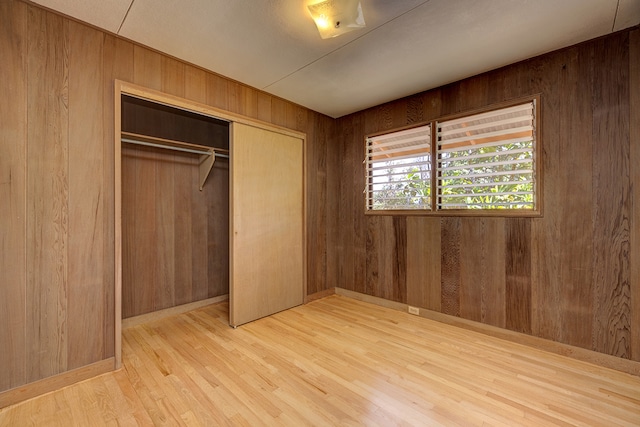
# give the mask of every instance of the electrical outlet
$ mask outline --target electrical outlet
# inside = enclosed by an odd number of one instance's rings
[[[417,307],[408,306],[408,311],[410,314],[419,315],[419,308]]]

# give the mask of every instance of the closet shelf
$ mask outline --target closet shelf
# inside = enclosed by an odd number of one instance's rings
[[[121,134],[121,142],[138,145],[148,146],[176,151],[191,153],[200,155],[199,162],[199,172],[200,190],[202,191],[205,182],[213,167],[216,157],[229,158],[229,152],[228,150],[184,142],[142,135],[123,131]]]

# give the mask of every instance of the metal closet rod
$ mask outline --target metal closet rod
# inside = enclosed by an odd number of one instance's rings
[[[159,143],[155,143],[122,137],[121,140],[123,142],[138,145],[147,146],[166,149],[171,150],[191,153],[205,155],[210,155],[212,154],[217,157],[229,158],[229,155],[215,152],[215,148],[212,148],[213,152],[188,148],[168,145],[164,145]]]

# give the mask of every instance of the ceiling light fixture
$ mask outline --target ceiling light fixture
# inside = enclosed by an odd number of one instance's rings
[[[322,39],[335,37],[345,33],[365,27],[365,23],[360,0],[326,0],[307,6],[315,22]]]

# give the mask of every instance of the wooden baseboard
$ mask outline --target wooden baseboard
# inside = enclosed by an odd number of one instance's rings
[[[335,288],[331,288],[326,290],[325,290],[314,293],[306,296],[304,300],[304,304],[311,302],[315,300],[321,299],[335,294]]]
[[[115,358],[112,357],[107,359],[79,368],[21,386],[0,393],[0,409],[1,409],[50,392],[56,391],[62,388],[97,376],[115,370]]]
[[[454,326],[481,333],[502,339],[578,360],[638,376],[640,376],[640,362],[624,359],[590,350],[516,332],[445,314],[422,308],[419,308],[419,316]],[[409,305],[340,288],[335,288],[335,294],[393,309],[408,312]]]
[[[226,294],[220,296],[172,307],[156,311],[133,317],[127,318],[122,320],[122,329],[123,329],[158,320],[171,316],[180,314],[213,304],[228,300],[229,296]]]

